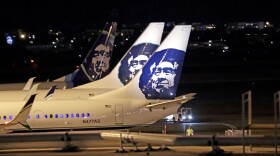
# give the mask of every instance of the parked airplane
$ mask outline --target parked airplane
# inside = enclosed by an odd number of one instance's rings
[[[57,99],[86,99],[93,96],[122,87],[131,80],[134,76],[143,66],[159,45],[161,40],[164,27],[164,22],[157,22],[155,23],[150,23],[144,31],[138,38],[124,56],[121,60],[112,71],[109,75],[99,80],[70,89],[62,90],[57,90],[55,95],[53,96],[53,100]],[[25,96],[26,92],[22,91],[0,91],[0,101],[21,100]],[[38,90],[39,95],[37,96],[36,100],[40,100],[44,99],[44,95],[46,94],[46,90]],[[77,79],[80,76],[76,75]]]
[[[54,100],[36,101],[30,113],[30,118],[26,121],[33,130],[63,130],[116,128],[132,127],[138,125],[145,125],[150,124],[172,113],[176,113],[178,108],[183,104],[194,97],[186,95],[175,97],[183,64],[191,28],[191,26],[182,25],[180,26],[175,26],[146,64],[127,85],[119,89],[108,92],[88,99],[76,100]],[[0,116],[7,115],[14,115],[20,108],[20,104],[5,102],[0,102],[1,107]],[[23,126],[17,125],[6,128],[13,131],[24,130]]]
[[[85,58],[80,66],[80,68],[71,73],[67,75],[50,82],[41,82],[40,89],[46,89],[53,85],[57,85],[57,88],[72,88],[73,84],[80,85],[100,79],[109,74],[110,60],[112,56],[112,52],[114,45],[115,38],[116,34],[117,24],[116,22],[107,22],[96,40]],[[0,84],[0,90],[21,90],[23,83],[17,84]],[[32,83],[27,83],[25,88],[23,90],[31,87]]]

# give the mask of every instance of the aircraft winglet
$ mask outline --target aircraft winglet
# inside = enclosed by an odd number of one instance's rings
[[[24,90],[30,90],[32,86],[33,82],[36,77],[31,77],[33,78],[29,78],[29,79],[25,85],[23,89]]]
[[[26,121],[30,112],[31,109],[34,102],[34,100],[37,94],[32,94],[24,106],[20,111],[16,117],[10,122],[9,123],[9,124],[14,125],[19,123],[28,129],[31,130],[31,129],[27,123]]]
[[[44,100],[50,100],[52,97],[55,91],[57,85],[55,85],[51,87],[48,92],[44,98]]]
[[[30,126],[28,125],[26,121],[27,119],[33,104],[36,96],[38,94],[32,94],[29,98],[25,104],[13,120],[9,122],[6,122],[2,124],[0,124],[0,127],[8,127],[13,125],[20,124],[27,128],[29,130],[31,130]]]
[[[40,83],[33,85],[29,92],[28,93],[23,100],[26,101],[24,100],[30,99],[31,96],[36,92],[38,87],[40,84]]]

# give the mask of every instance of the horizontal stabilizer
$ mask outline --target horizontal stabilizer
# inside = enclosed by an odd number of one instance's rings
[[[188,93],[190,94],[186,94],[181,96],[175,97],[175,99],[178,99],[186,97],[193,97],[198,93]]]
[[[153,109],[164,109],[175,106],[176,105],[180,105],[184,103],[193,99],[194,98],[193,96],[189,96],[189,94],[184,95],[179,97],[177,97],[173,100],[170,100],[158,103],[152,104],[147,105],[146,108]],[[195,95],[195,93],[191,93],[190,95],[194,95],[193,94]]]

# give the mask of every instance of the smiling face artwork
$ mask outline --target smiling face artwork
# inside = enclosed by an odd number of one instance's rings
[[[162,89],[168,89],[174,86],[174,79],[176,75],[175,71],[174,71],[176,67],[176,63],[175,61],[174,66],[171,62],[165,61],[160,63],[159,63],[157,67],[154,67],[155,69],[152,68],[152,70],[156,70],[155,71],[152,77],[151,76],[152,82],[152,88],[156,90],[159,94],[160,93]]]
[[[174,49],[165,49],[155,53],[153,59],[148,61],[146,65],[143,67],[143,71],[140,77],[140,81],[139,86],[142,92],[148,100],[149,99],[156,99],[160,98],[171,99],[175,96],[179,81],[180,75],[183,66],[184,58],[186,52],[180,50]]]
[[[135,76],[136,72],[140,70],[140,68],[141,70],[144,64],[145,66],[145,64],[149,58],[148,56],[144,55],[140,55],[134,58],[133,57],[132,55],[128,61],[129,71],[130,71],[129,78],[131,79]]]
[[[154,51],[158,46],[159,45],[148,43],[142,43],[131,47],[125,56],[121,61],[120,63],[118,76],[123,85],[127,84],[130,80],[134,78],[138,71],[142,69],[153,53]]]
[[[95,51],[97,51],[100,53],[95,53],[95,54],[92,59],[92,66],[95,74],[92,75],[92,78],[95,78],[95,76],[100,75],[103,73],[107,72],[108,68],[109,70],[110,56],[110,52],[112,51],[110,47],[108,45],[107,47],[102,44],[99,44],[95,49]]]

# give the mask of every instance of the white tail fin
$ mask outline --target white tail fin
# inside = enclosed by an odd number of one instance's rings
[[[179,25],[175,26],[146,64],[129,83],[125,87],[93,97],[90,99],[105,98],[113,98],[128,99],[126,98],[135,99],[173,99],[176,95],[177,90],[186,51],[191,30],[191,25]]]
[[[102,79],[80,86],[73,88],[74,89],[84,89],[103,88],[107,88],[116,89],[122,87],[130,81],[135,75],[143,66],[153,53],[159,45],[161,40],[164,27],[164,23],[163,22],[160,22],[156,23],[150,23],[144,31],[138,38],[126,53],[120,61],[111,72],[111,73]]]

